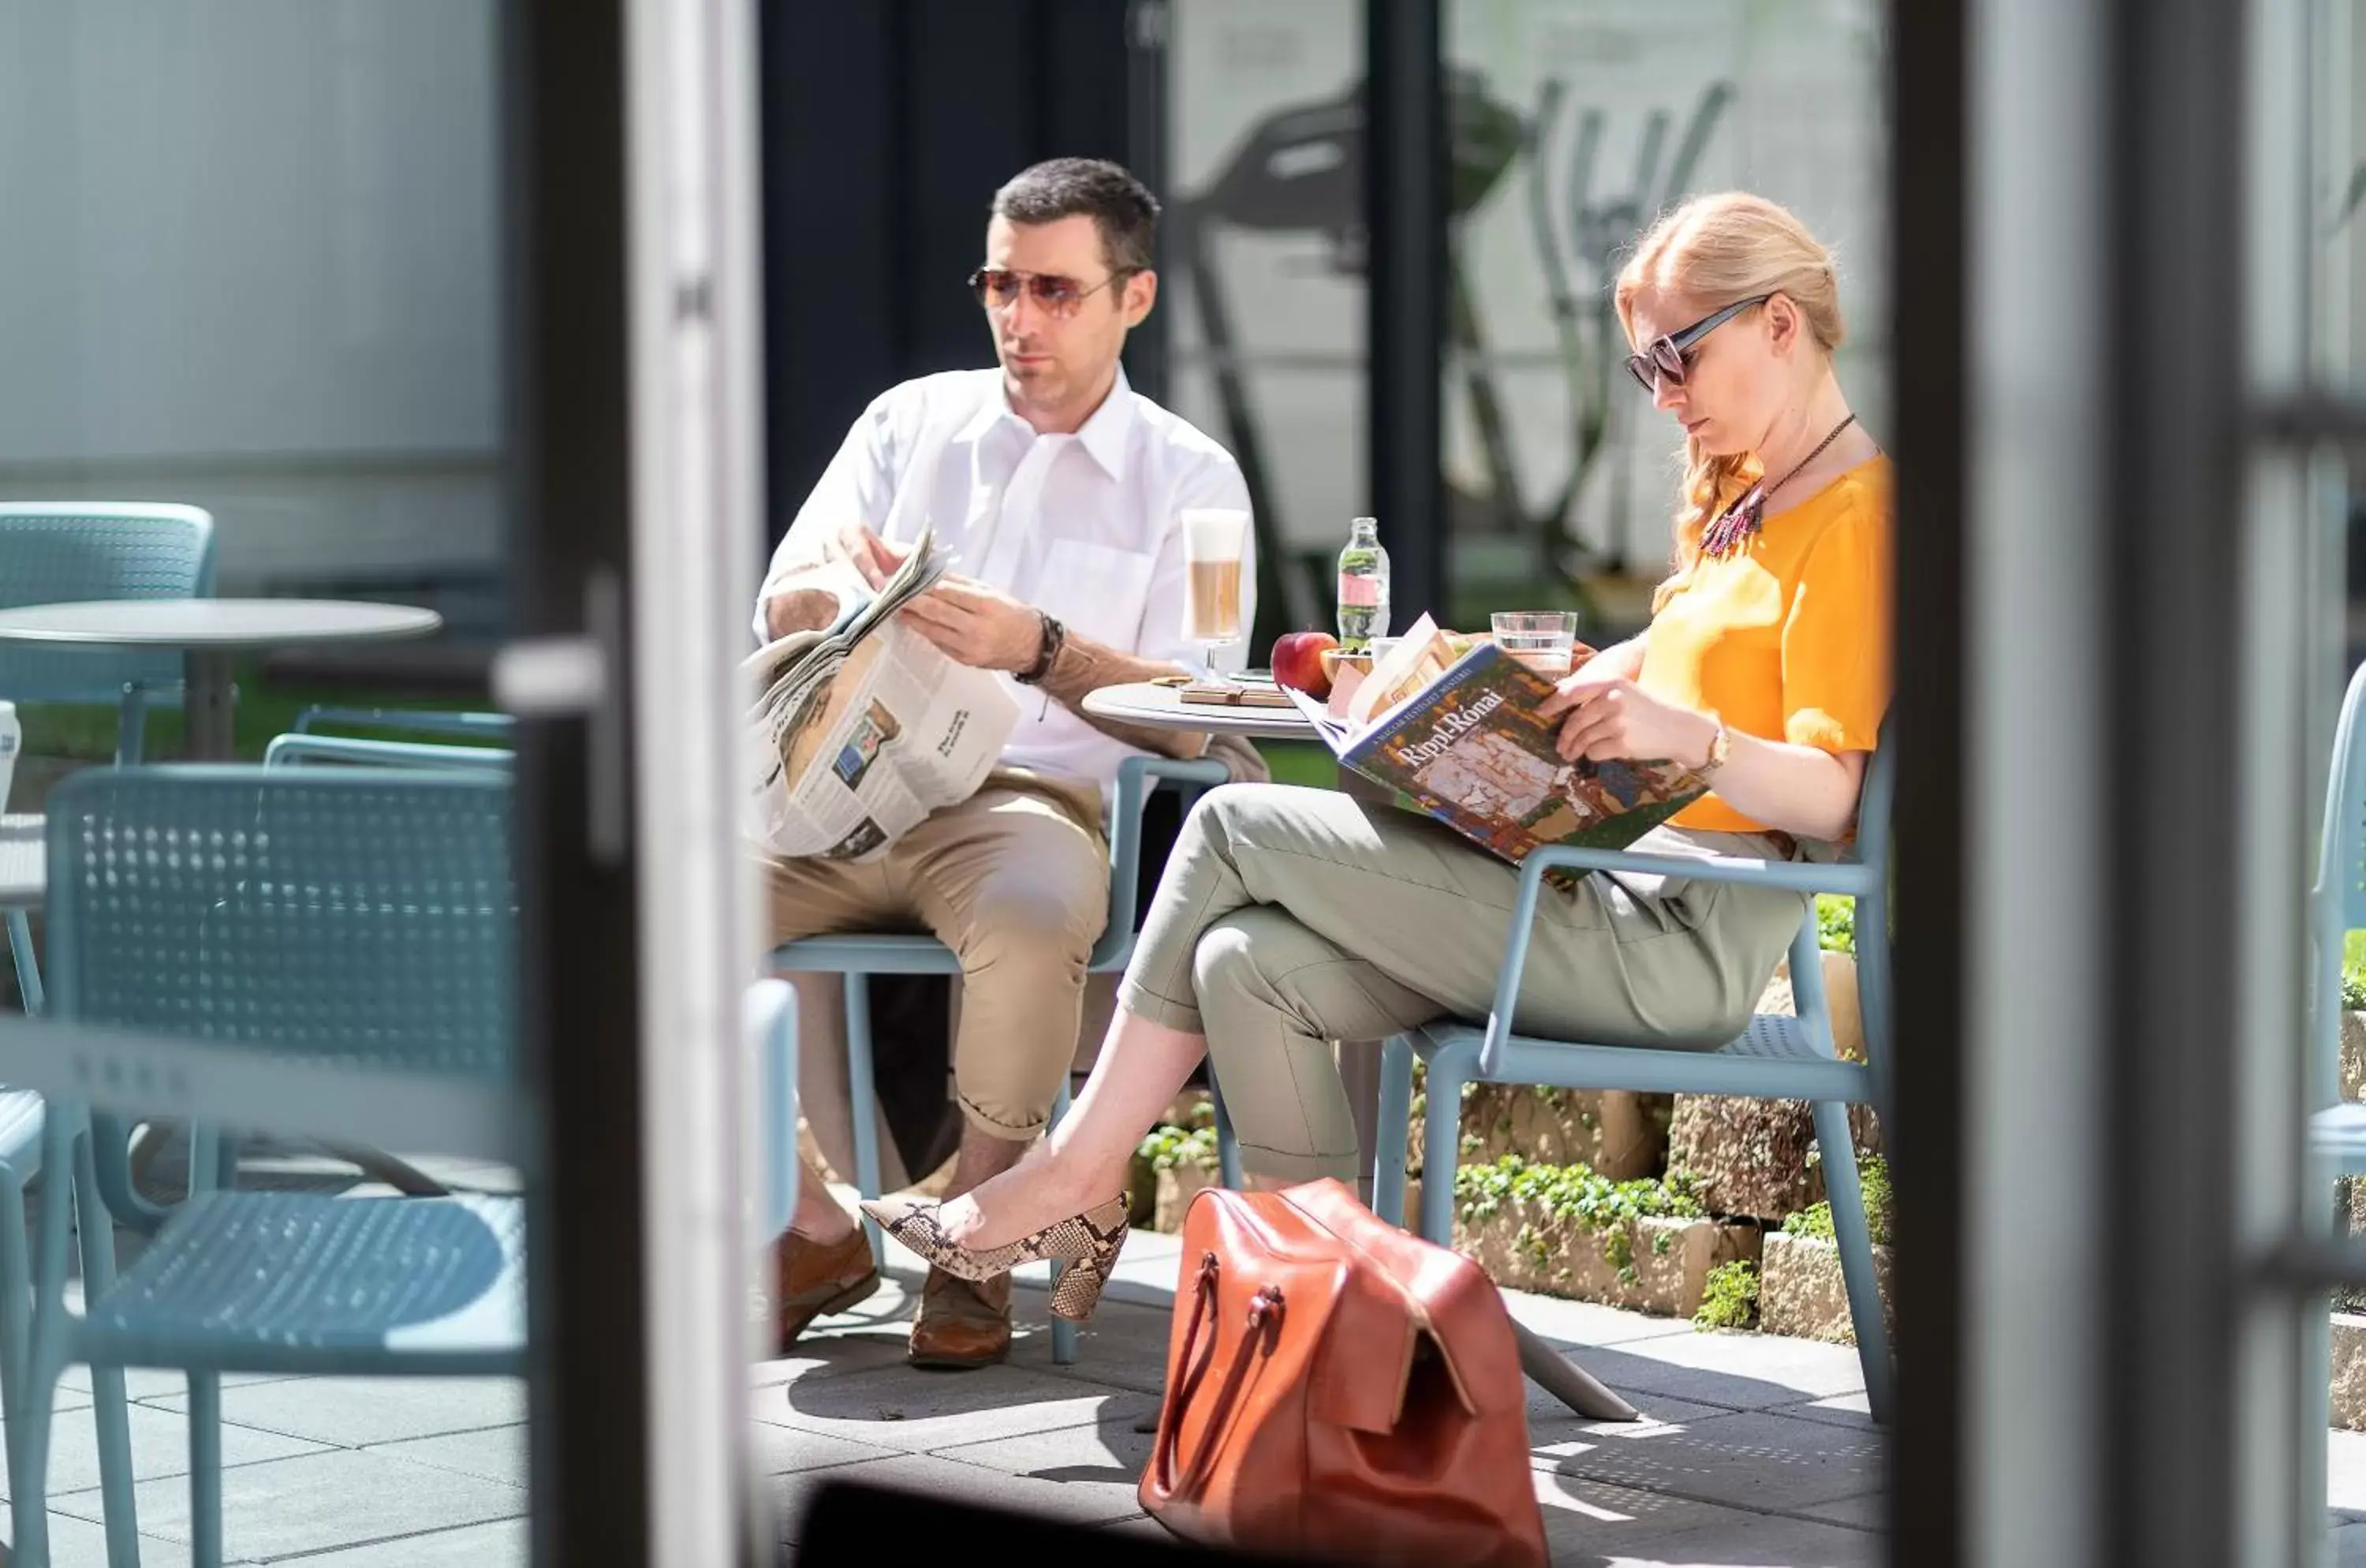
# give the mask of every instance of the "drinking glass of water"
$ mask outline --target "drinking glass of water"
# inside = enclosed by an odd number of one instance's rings
[[[1568,611],[1496,612],[1492,617],[1492,628],[1497,647],[1548,680],[1558,681],[1570,673],[1573,662],[1576,615]]]
[[[1201,645],[1204,678],[1211,684],[1221,680],[1213,664],[1217,649],[1243,640],[1245,634],[1242,622],[1242,572],[1250,513],[1237,509],[1185,509],[1181,513],[1187,570],[1183,634]]]

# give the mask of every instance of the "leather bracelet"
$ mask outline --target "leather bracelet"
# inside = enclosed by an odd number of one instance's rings
[[[1037,685],[1048,677],[1065,641],[1065,630],[1062,623],[1048,614],[1038,610],[1042,630],[1042,649],[1034,665],[1026,671],[1015,673],[1015,679],[1021,684]]]

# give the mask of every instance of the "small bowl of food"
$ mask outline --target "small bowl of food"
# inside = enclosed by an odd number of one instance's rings
[[[1369,674],[1374,658],[1369,652],[1358,651],[1352,652],[1335,648],[1321,650],[1320,660],[1326,685],[1336,685],[1342,668],[1355,671],[1358,676]]]

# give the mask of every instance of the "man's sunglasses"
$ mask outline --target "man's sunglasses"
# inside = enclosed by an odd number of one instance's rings
[[[1658,379],[1665,379],[1671,386],[1683,387],[1687,378],[1691,351],[1707,334],[1741,312],[1774,298],[1768,293],[1737,301],[1680,331],[1658,338],[1642,352],[1629,355],[1626,363],[1632,375],[1647,392],[1656,393]]]
[[[1072,316],[1089,295],[1130,276],[1137,269],[1119,268],[1099,283],[1087,287],[1077,279],[1060,275],[1033,273],[1000,268],[981,268],[969,275],[968,285],[981,304],[990,309],[1008,309],[1016,303],[1023,288],[1049,314],[1063,318]]]

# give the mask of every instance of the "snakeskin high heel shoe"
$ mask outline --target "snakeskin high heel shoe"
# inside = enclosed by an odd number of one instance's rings
[[[993,1279],[1025,1264],[1048,1259],[1065,1263],[1049,1304],[1053,1314],[1075,1321],[1089,1317],[1114,1267],[1128,1231],[1127,1204],[1122,1195],[1106,1203],[1051,1225],[1012,1243],[984,1251],[972,1251],[947,1239],[937,1218],[941,1205],[930,1201],[904,1198],[863,1201],[861,1207],[902,1246],[948,1273],[974,1282]]]

